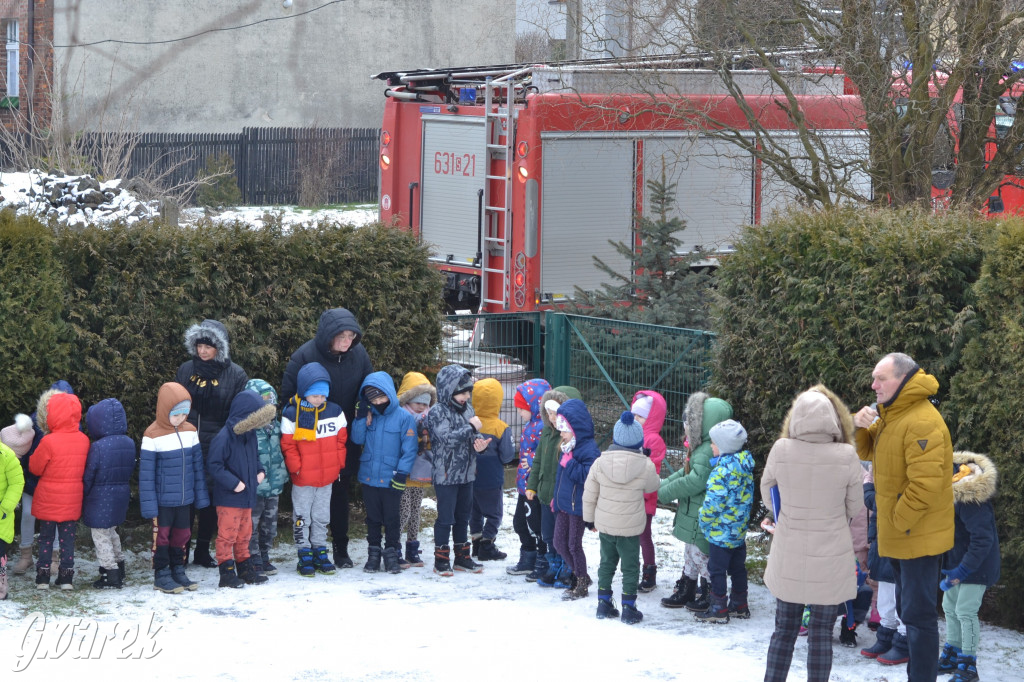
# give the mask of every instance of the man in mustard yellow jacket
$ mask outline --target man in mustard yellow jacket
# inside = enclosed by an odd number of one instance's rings
[[[891,353],[880,360],[872,372],[872,387],[877,397],[876,405],[863,407],[855,416],[857,450],[860,459],[873,461],[876,496],[879,555],[892,558],[896,573],[897,605],[901,617],[907,628],[906,643],[899,643],[908,649],[908,681],[913,682],[933,682],[937,677],[937,651],[939,646],[936,601],[941,555],[954,545],[954,512],[952,486],[952,446],[950,434],[940,414],[929,399],[938,390],[938,380],[926,373],[905,353]]]

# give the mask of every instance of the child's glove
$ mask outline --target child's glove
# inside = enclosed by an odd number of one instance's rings
[[[940,583],[940,588],[943,592],[947,591],[953,586],[960,583],[967,577],[967,572],[960,564],[956,568],[949,570],[942,569],[941,573],[946,576]]]
[[[564,453],[560,460],[560,465],[563,469],[567,464],[572,457],[572,453]]]
[[[592,531],[596,530],[596,528],[594,522],[585,522],[585,525],[584,523],[586,529]]]
[[[356,404],[355,413],[355,419],[364,419],[370,412],[369,403],[361,400]]]
[[[406,487],[407,474],[400,473],[396,472],[393,476],[390,482],[390,487],[396,490],[400,491],[404,491]]]

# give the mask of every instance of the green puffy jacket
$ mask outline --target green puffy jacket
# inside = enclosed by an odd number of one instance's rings
[[[276,419],[267,426],[256,430],[260,463],[267,475],[257,488],[257,496],[262,497],[273,497],[281,494],[284,486],[289,480],[289,476],[280,444],[281,437],[280,420]],[[277,393],[268,382],[261,379],[250,379],[245,386],[246,390],[251,390],[261,395],[266,402],[277,405]]]
[[[662,481],[658,493],[658,503],[678,502],[673,531],[674,536],[681,541],[695,545],[706,555],[709,550],[708,542],[699,527],[699,513],[705,497],[708,477],[711,471],[710,461],[712,454],[709,432],[711,428],[722,421],[733,418],[732,406],[723,399],[708,397],[702,393],[692,395],[684,415],[688,424],[692,423],[691,434],[699,422],[701,431],[699,441],[691,435],[691,454],[688,468],[681,469]]]
[[[553,400],[561,404],[570,399],[583,399],[578,390],[570,386],[560,386],[545,392],[541,402],[541,413],[544,427],[539,437],[529,478],[528,477],[526,488],[537,492],[537,497],[543,505],[550,505],[553,499],[557,469],[561,454],[559,446],[560,442],[560,433],[556,430],[543,406],[546,401]]]
[[[13,542],[14,536],[14,513],[16,505],[21,501],[24,484],[24,476],[20,462],[14,452],[4,444],[0,443],[0,539],[7,543]]]

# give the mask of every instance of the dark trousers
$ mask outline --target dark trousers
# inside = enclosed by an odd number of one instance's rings
[[[400,549],[400,511],[401,491],[388,487],[384,488],[371,486],[363,484],[363,498],[366,514],[368,547],[380,547],[382,538],[381,527],[384,529],[383,537],[386,548]]]
[[[64,569],[74,568],[74,546],[78,520],[58,522],[40,520],[39,545],[39,556],[37,564],[39,568],[49,568],[52,560],[53,541],[56,534],[58,538],[60,550],[59,568]]]
[[[937,597],[941,556],[936,555],[910,559],[892,561],[895,574],[897,612],[906,627],[910,656],[907,668],[908,682],[932,682],[937,679],[938,660],[935,653],[939,648],[939,638],[937,622]]]
[[[738,605],[746,604],[748,588],[747,574],[745,566],[746,552],[745,543],[735,548],[727,548],[709,542],[709,552],[708,569],[710,577],[712,595],[722,597],[727,594],[727,573],[732,582],[730,603]]]
[[[525,495],[519,494],[517,501],[517,505],[513,520],[513,527],[521,542],[521,549],[525,551],[538,551],[542,554],[547,553],[547,544],[543,538],[542,525],[542,512],[540,503],[536,497],[531,501],[526,499]]]
[[[473,506],[469,522],[469,533],[474,536],[480,535],[484,538],[491,539],[496,538],[503,516],[503,496],[501,488],[478,489],[474,484]]]
[[[765,682],[784,682],[787,678],[801,622],[804,605],[777,600],[775,622],[775,630],[772,636],[767,656]],[[831,639],[836,610],[836,605],[810,605],[810,617],[808,625],[807,682],[825,682],[829,679],[832,662],[832,646]]]
[[[474,483],[469,483],[450,485],[435,485],[435,490],[437,501],[437,519],[434,525],[434,545],[439,546],[449,545],[449,536],[455,544],[461,544],[468,541],[468,524],[473,502],[473,491]]]
[[[338,554],[339,547],[347,551],[349,525],[350,493],[353,480],[347,469],[342,473],[340,478],[332,484],[332,491],[330,503],[330,520],[329,525],[331,532],[334,554]]]

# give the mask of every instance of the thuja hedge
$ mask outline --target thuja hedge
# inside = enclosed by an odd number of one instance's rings
[[[320,313],[326,308],[342,306],[354,311],[364,330],[364,343],[376,368],[395,374],[435,366],[440,339],[441,278],[428,264],[426,250],[405,232],[378,225],[359,228],[331,223],[285,228],[275,219],[259,230],[243,223],[178,228],[149,222],[80,229],[49,226],[5,212],[0,215],[0,276],[4,280],[0,324],[6,381],[0,396],[0,415],[7,424],[14,412],[32,410],[36,396],[57,378],[68,379],[87,405],[111,395],[124,403],[134,438],[152,421],[157,387],[174,377],[177,366],[187,358],[182,335],[187,326],[208,317],[223,320],[231,333],[232,358],[250,374],[278,386],[290,353],[314,335]]]

